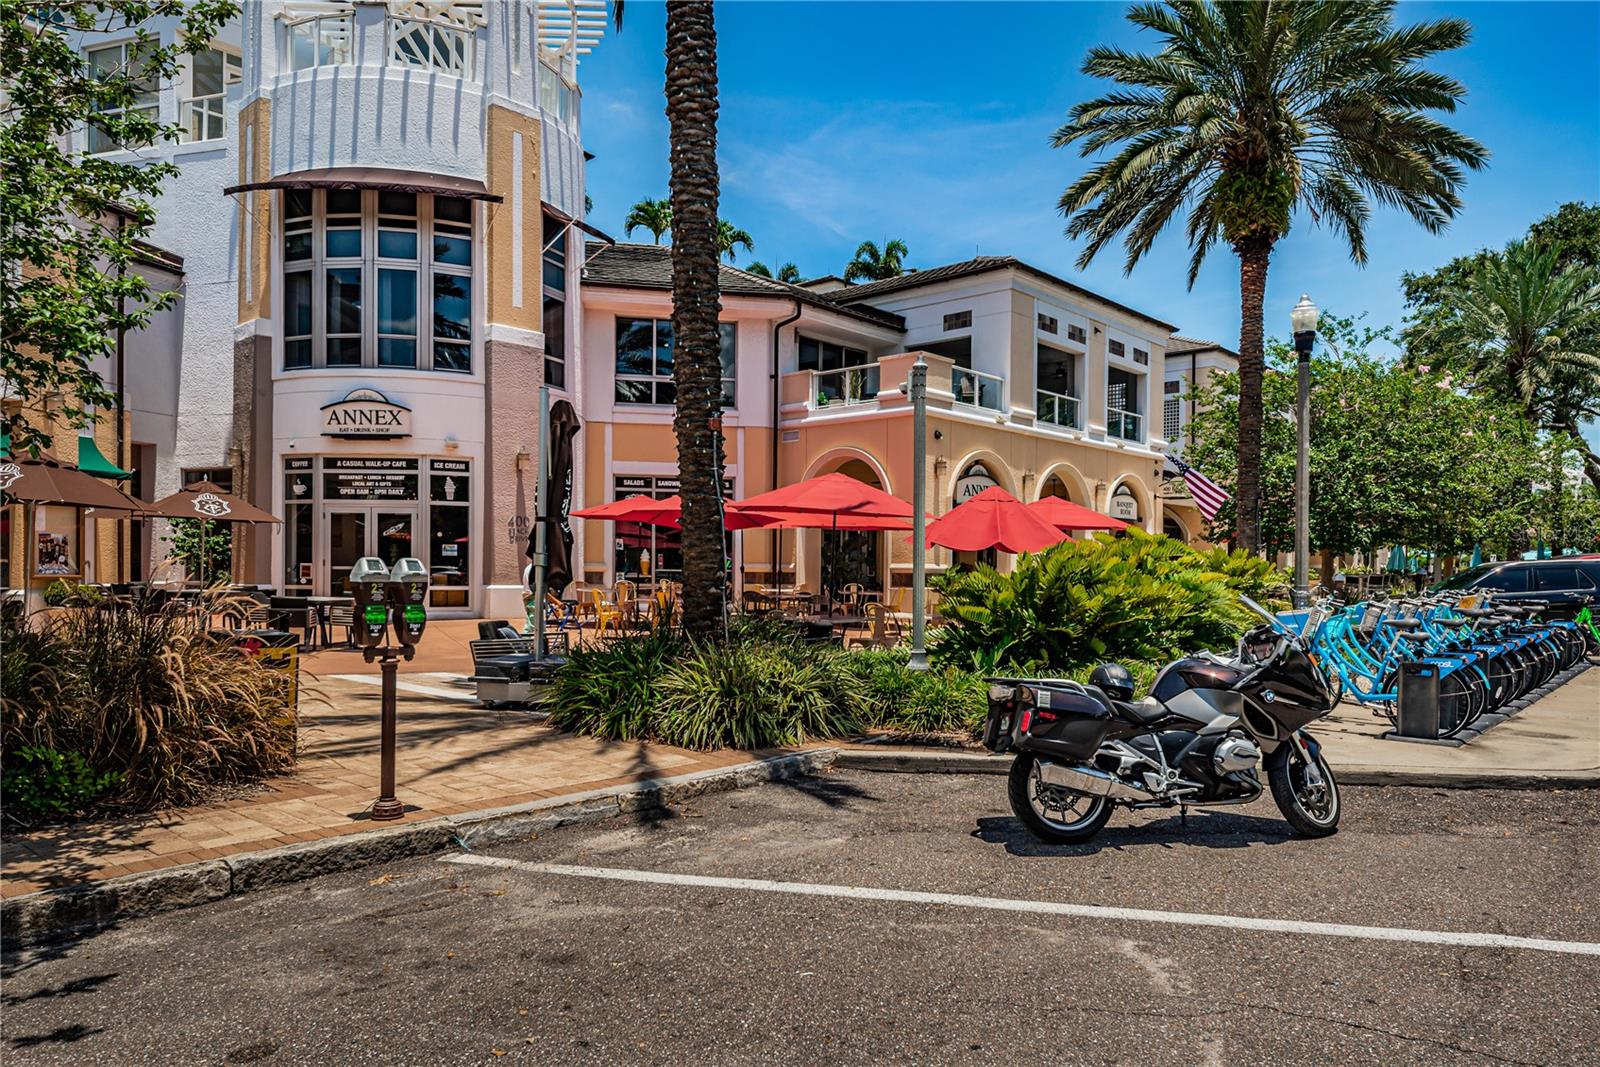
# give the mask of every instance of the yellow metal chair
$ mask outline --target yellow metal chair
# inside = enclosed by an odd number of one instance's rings
[[[614,629],[620,632],[622,623],[622,614],[615,604],[606,598],[606,594],[600,590],[591,591],[593,615],[596,621],[597,631],[602,634],[609,629]]]

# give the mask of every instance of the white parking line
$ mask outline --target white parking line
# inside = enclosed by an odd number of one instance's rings
[[[397,691],[429,696],[449,700],[477,704],[478,700],[475,695],[461,690],[452,690],[403,681],[396,681]],[[345,674],[332,676],[335,680],[382,686],[382,676]]]
[[[854,886],[789,882],[532,862],[474,854],[443,856],[442,862],[593,879],[929,905],[939,905],[1025,913],[1318,936],[1471,947],[1517,949],[1583,955],[1600,955],[1600,943],[1552,940],[1481,932],[1437,931],[1141,909]]]

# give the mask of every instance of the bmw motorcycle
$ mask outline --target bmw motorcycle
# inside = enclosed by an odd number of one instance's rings
[[[1016,816],[1040,839],[1054,843],[1079,843],[1102,830],[1116,808],[1199,807],[1250,803],[1262,794],[1262,767],[1277,805],[1290,825],[1303,836],[1320,837],[1335,833],[1341,813],[1338,786],[1317,742],[1304,730],[1307,724],[1330,713],[1338,701],[1337,689],[1310,653],[1307,642],[1250,598],[1241,599],[1266,621],[1245,634],[1233,659],[1205,652],[1180,659],[1161,669],[1147,698],[1134,702],[1132,677],[1124,666],[1109,663],[1096,668],[1087,686],[1070,680],[990,678],[989,709],[983,742],[992,752],[1016,752],[1008,781],[1009,802]]]

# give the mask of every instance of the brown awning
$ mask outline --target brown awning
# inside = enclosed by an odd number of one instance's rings
[[[541,205],[544,212],[565,224],[569,223],[584,232],[611,245],[616,245],[615,239],[581,219],[575,218],[567,214],[546,201],[542,201]]]
[[[489,192],[483,182],[473,179],[372,167],[336,167],[304,170],[283,175],[264,181],[233,185],[222,190],[228,195],[237,193],[271,189],[303,189],[307,188],[352,189],[372,188],[389,191],[453,196],[502,203],[505,197]]]

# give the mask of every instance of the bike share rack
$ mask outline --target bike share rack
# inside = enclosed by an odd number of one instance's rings
[[[1517,715],[1592,666],[1587,658],[1583,658],[1571,667],[1554,675],[1543,685],[1508,703],[1500,710],[1483,714],[1468,727],[1451,737],[1440,736],[1456,727],[1455,721],[1440,721],[1445,717],[1439,698],[1440,665],[1420,661],[1401,664],[1396,710],[1398,727],[1381,735],[1386,740],[1460,747],[1473,741],[1495,726]]]

